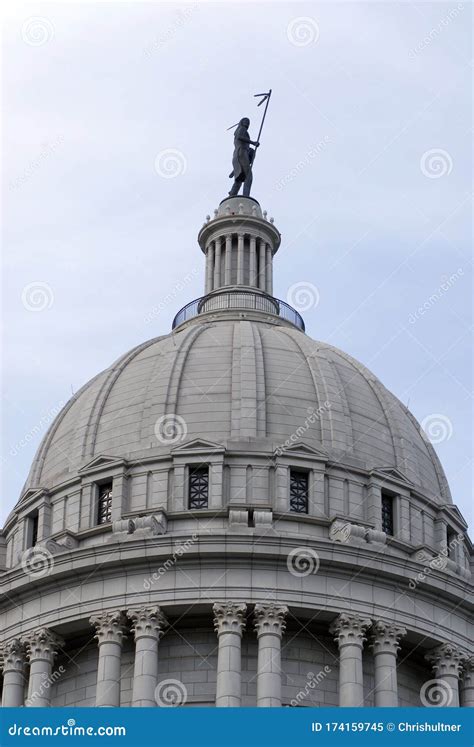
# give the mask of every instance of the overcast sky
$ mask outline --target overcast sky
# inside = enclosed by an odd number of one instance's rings
[[[41,436],[58,408],[89,379],[137,343],[169,331],[175,312],[203,292],[203,258],[196,241],[198,229],[228,191],[233,134],[225,129],[247,114],[255,137],[261,112],[252,95],[271,87],[274,91],[255,168],[253,194],[272,215],[283,237],[275,263],[275,295],[295,303],[288,288],[302,282],[315,302],[304,314],[308,335],[338,346],[364,363],[425,423],[448,476],[455,502],[472,523],[471,465],[472,379],[469,338],[471,322],[470,188],[472,120],[470,106],[470,3],[332,3],[70,3],[18,5],[11,9],[4,37],[4,225],[3,480],[1,521],[16,503]]]

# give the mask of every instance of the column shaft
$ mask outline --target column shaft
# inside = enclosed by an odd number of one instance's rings
[[[397,653],[399,649],[399,640],[407,633],[406,629],[393,623],[378,620],[373,625],[371,646],[374,657],[374,671],[375,687],[374,698],[376,707],[398,707],[397,657]]]
[[[260,238],[259,247],[259,263],[258,282],[258,286],[261,290],[265,290],[266,284],[266,275],[265,271],[266,259],[266,245],[264,241]]]
[[[464,664],[461,685],[461,705],[464,707],[474,707],[474,657],[469,657]]]
[[[231,271],[232,249],[232,235],[227,235],[225,239],[225,285],[231,285]]]
[[[62,639],[46,628],[40,628],[26,638],[26,644],[28,656],[30,664],[30,670],[28,690],[28,695],[25,705],[29,707],[49,707],[51,699],[51,688],[52,682],[51,678],[53,662],[58,650],[59,646],[64,645]]]
[[[216,707],[239,707],[241,703],[241,640],[245,622],[246,605],[242,603],[224,602],[214,604],[213,608],[214,616],[214,623],[218,636],[218,650],[216,696]]]
[[[266,256],[266,292],[270,295],[272,295],[273,289],[272,264],[272,255],[271,246],[267,243]]]
[[[438,695],[442,698],[442,702],[436,704],[451,707],[459,707],[460,702],[459,695],[459,679],[461,671],[468,658],[467,653],[459,647],[448,643],[444,643],[427,653],[425,657],[432,665],[438,681]],[[430,691],[428,688],[425,693],[425,697],[427,701],[426,705],[431,705],[430,701]]]
[[[362,653],[366,630],[370,627],[371,620],[367,618],[361,618],[357,615],[342,613],[333,622],[330,627],[330,632],[336,634],[335,639],[339,647],[339,706],[344,707],[358,707],[364,705],[363,679]]]
[[[221,286],[221,255],[222,239],[218,238],[215,242],[215,259],[214,264],[213,287],[214,290]]]
[[[3,651],[3,684],[2,707],[18,707],[23,706],[24,700],[25,674],[25,662],[26,664],[24,645],[19,639],[13,639],[5,644]]]
[[[120,707],[120,691],[121,657],[125,626],[125,620],[121,610],[111,611],[90,618],[91,624],[95,626],[97,632],[95,637],[98,641],[99,651],[96,696],[96,707]]]
[[[249,268],[249,284],[256,287],[258,286],[257,269],[257,264],[256,241],[256,237],[252,236],[250,238],[250,245]]]
[[[239,234],[238,237],[237,262],[237,284],[242,285],[244,281],[244,238],[243,234]]]
[[[208,246],[206,252],[206,273],[205,292],[206,294],[211,292],[213,288],[214,257],[214,247],[212,241]]]
[[[132,695],[132,707],[156,707],[155,691],[158,679],[158,649],[161,633],[167,624],[166,619],[159,607],[143,607],[136,609],[128,610],[127,614],[133,624],[132,631],[135,637],[135,648],[134,671]]]
[[[288,612],[287,607],[271,603],[267,605],[257,604],[255,608],[256,626],[258,641],[257,678],[257,707],[281,707],[281,640],[285,627],[285,617]]]

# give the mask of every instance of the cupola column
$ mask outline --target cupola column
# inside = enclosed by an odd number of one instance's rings
[[[269,295],[273,295],[273,283],[272,260],[272,253],[271,246],[267,243],[266,254],[266,291]]]
[[[25,646],[19,638],[15,638],[4,644],[2,652],[3,656],[3,686],[2,707],[21,707],[24,703],[25,669],[26,663]]]
[[[399,642],[402,637],[406,635],[406,629],[400,626],[382,621],[376,621],[373,626],[371,647],[374,655],[375,695],[375,707],[398,707],[397,661],[397,653],[400,647]]]
[[[264,240],[260,238],[259,247],[259,263],[258,282],[258,286],[260,289],[265,291],[266,287],[266,275],[265,271],[266,267],[266,244]]]
[[[158,675],[158,647],[161,636],[167,624],[166,619],[158,606],[150,607],[143,606],[137,609],[127,610],[127,616],[132,622],[132,630],[135,640],[135,652],[133,685],[131,706],[136,707],[153,707],[157,705],[155,697]]]
[[[214,269],[213,282],[213,289],[221,287],[221,255],[222,239],[218,238],[214,243],[215,247]]]
[[[244,271],[244,235],[241,233],[238,234],[237,257],[237,285],[243,285]]]
[[[228,234],[225,238],[225,274],[224,281],[225,285],[231,285],[231,273],[232,251],[232,235]]]
[[[35,631],[34,633],[27,637],[25,641],[30,668],[28,695],[25,705],[31,707],[49,707],[51,699],[51,688],[52,682],[51,678],[53,662],[59,647],[65,645],[62,639],[47,628],[42,628]]]
[[[339,706],[344,707],[358,707],[364,705],[363,679],[362,653],[365,640],[365,634],[371,623],[370,619],[351,614],[341,613],[331,624],[329,630],[331,634],[335,634],[335,639],[339,648]]]
[[[250,240],[250,246],[249,250],[250,254],[249,259],[249,284],[252,286],[257,287],[258,283],[257,272],[257,260],[256,237],[251,235]]]
[[[123,642],[125,631],[125,617],[120,610],[106,612],[90,618],[91,623],[97,631],[95,637],[98,641],[99,651],[96,698],[96,707],[120,707],[120,690],[121,656]]]
[[[245,623],[246,604],[242,603],[225,602],[213,604],[214,626],[218,636],[218,655],[217,668],[216,707],[239,707],[241,703],[241,641]]]
[[[257,678],[257,707],[280,707],[282,703],[281,690],[281,641],[286,625],[285,618],[288,613],[288,607],[272,603],[268,604],[255,604],[255,628],[257,633],[258,643]]]
[[[459,707],[459,678],[463,665],[467,658],[467,653],[458,647],[445,642],[426,654],[425,659],[431,663],[436,676],[439,680],[438,687],[442,701],[439,705],[454,707]]]
[[[471,656],[464,661],[461,683],[461,705],[465,707],[474,707],[474,656]]]
[[[206,294],[212,291],[213,287],[214,258],[214,246],[213,242],[210,242],[207,247],[206,252],[206,271],[205,292]]]

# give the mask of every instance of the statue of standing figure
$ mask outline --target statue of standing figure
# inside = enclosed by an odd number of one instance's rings
[[[253,145],[256,149],[259,145],[259,142],[251,140],[248,131],[250,120],[246,117],[241,119],[235,130],[234,137],[234,150],[232,162],[233,170],[228,178],[234,178],[234,183],[229,193],[230,196],[236,196],[239,192],[241,186],[243,183],[243,196],[249,197],[253,177],[252,172],[252,165],[256,151],[249,146]]]

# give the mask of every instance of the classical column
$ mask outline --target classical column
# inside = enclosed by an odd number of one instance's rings
[[[215,242],[215,251],[214,268],[213,285],[213,289],[218,289],[221,285],[221,257],[222,239],[218,238]]]
[[[241,641],[245,623],[246,604],[242,603],[224,602],[213,604],[214,620],[214,626],[218,636],[218,651],[216,697],[216,707],[239,707],[241,703]]]
[[[406,635],[406,629],[396,624],[377,621],[373,624],[371,647],[374,655],[375,701],[375,707],[398,707],[397,663],[397,653],[400,648],[399,644],[400,638]]]
[[[24,645],[20,639],[15,638],[3,644],[3,688],[2,707],[19,707],[24,705],[25,671],[26,658]]]
[[[448,643],[443,643],[426,654],[425,659],[432,664],[436,677],[444,683],[443,706],[459,707],[459,679],[462,667],[467,658],[466,652],[458,647]]]
[[[252,236],[251,235],[250,240],[249,273],[249,284],[256,287],[258,286],[257,269],[257,264],[256,241],[256,237]]]
[[[257,681],[257,707],[281,707],[281,639],[286,627],[285,618],[288,612],[288,607],[272,603],[267,604],[255,604],[255,626],[258,642]]]
[[[32,707],[50,707],[51,678],[53,662],[59,647],[64,646],[64,641],[58,636],[47,628],[40,628],[27,637],[25,641],[30,668],[28,695],[25,705]]]
[[[90,623],[95,627],[99,650],[99,654],[97,678],[96,707],[118,707],[120,703],[121,652],[125,629],[125,619],[122,611],[117,610],[90,617]]]
[[[210,242],[207,248],[206,253],[206,269],[205,292],[206,294],[211,292],[213,288],[214,256],[214,247],[213,242]]]
[[[259,247],[259,262],[258,285],[259,289],[265,290],[266,286],[265,272],[266,258],[266,243],[260,238]]]
[[[272,253],[271,246],[267,243],[266,256],[266,292],[270,295],[272,295],[273,286],[272,267]]]
[[[464,661],[461,683],[461,705],[465,707],[474,707],[474,656],[470,656]]]
[[[158,606],[149,607],[143,606],[137,609],[131,609],[126,612],[132,623],[132,632],[134,633],[135,643],[134,675],[133,680],[132,701],[131,705],[135,707],[156,707],[157,703],[154,695],[157,684],[158,670],[158,646],[160,638],[167,623],[164,615]]]
[[[225,264],[224,277],[225,285],[231,285],[231,271],[232,249],[232,235],[227,235],[225,238]]]
[[[344,707],[356,707],[364,705],[363,681],[362,651],[365,638],[365,634],[371,623],[370,618],[363,618],[356,614],[341,613],[331,624],[329,630],[331,634],[335,634],[335,639],[339,648],[339,706]]]
[[[237,261],[237,284],[242,285],[244,276],[244,255],[244,235],[240,233],[238,236]]]

